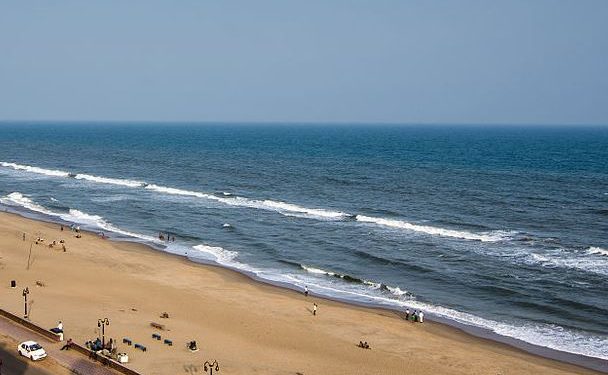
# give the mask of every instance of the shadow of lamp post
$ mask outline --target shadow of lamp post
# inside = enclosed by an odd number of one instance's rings
[[[219,372],[219,365],[217,361],[215,360],[214,359],[212,363],[208,362],[210,361],[205,361],[204,366],[204,371],[207,372],[209,368],[210,372],[210,375],[213,375],[213,371]]]
[[[105,348],[105,326],[108,326],[110,323],[109,319],[107,317],[103,319],[98,319],[98,327],[101,328],[102,338],[102,347]]]
[[[23,290],[22,294],[24,298],[24,318],[27,319],[28,319],[27,299],[27,297],[30,292],[28,287],[27,287]]]

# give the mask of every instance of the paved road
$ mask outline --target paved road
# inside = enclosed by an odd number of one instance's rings
[[[84,375],[117,375],[118,373],[90,360],[86,357],[72,350],[68,351],[59,351],[63,343],[52,342],[46,338],[3,317],[0,317],[0,333],[13,338],[19,342],[32,339],[38,342],[44,347],[48,354],[48,358],[51,358],[65,368],[73,371],[74,373]],[[17,371],[22,364],[11,362],[18,359],[13,358],[6,361],[7,374],[3,365],[1,375],[14,375],[8,370],[9,366],[18,366],[14,368]],[[25,366],[25,372],[16,372],[14,373],[18,375],[25,374],[30,375],[30,369],[33,371],[40,370],[35,366]],[[16,348],[3,346],[9,354],[16,353]],[[34,375],[48,375],[48,372],[31,372]],[[2,353],[3,358],[4,361],[4,353]]]
[[[36,367],[32,366],[27,359],[16,354],[16,349],[4,343],[0,343],[0,358],[2,361],[2,365],[0,368],[0,375],[52,375],[52,373]]]

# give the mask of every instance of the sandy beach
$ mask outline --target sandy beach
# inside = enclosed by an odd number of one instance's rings
[[[106,337],[118,340],[118,350],[128,352],[130,359],[129,367],[146,374],[175,374],[192,372],[193,367],[201,368],[204,361],[215,359],[221,364],[221,374],[406,374],[596,374],[593,371],[532,355],[506,345],[474,337],[442,324],[431,322],[421,324],[406,322],[396,314],[385,310],[359,307],[313,297],[254,281],[239,273],[217,267],[196,264],[185,259],[156,251],[140,244],[110,241],[88,232],[77,239],[69,229],[61,231],[59,225],[31,220],[3,212],[0,217],[0,303],[2,308],[19,315],[23,313],[22,289],[29,286],[30,320],[42,326],[54,327],[60,319],[64,322],[66,335],[81,343],[98,337],[97,320],[108,317],[111,323],[106,329]],[[148,347],[145,353],[121,343],[124,336]],[[153,332],[171,340],[175,344],[170,347],[152,338]],[[196,340],[201,350],[193,353],[185,348],[189,340]],[[49,242],[65,239],[66,253],[59,246],[48,248]],[[151,321],[163,324],[167,330],[161,331],[150,327]],[[371,351],[356,347],[360,340],[369,342]],[[311,314],[313,302],[320,306],[316,317]],[[45,239],[44,244],[31,244],[38,236]],[[10,288],[10,280],[17,280],[17,288]],[[162,312],[168,312],[169,318],[159,318]]]

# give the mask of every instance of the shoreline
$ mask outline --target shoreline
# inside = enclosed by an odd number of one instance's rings
[[[538,361],[555,361],[556,366],[577,366],[588,369],[608,373],[608,361],[597,358],[565,352],[530,344],[520,340],[500,335],[482,328],[467,325],[436,316],[432,316],[424,326],[438,335],[463,336],[465,341],[475,341],[480,344],[491,347],[495,347],[503,351],[510,352],[516,356],[529,356],[534,358]],[[192,260],[181,255],[165,252],[150,245],[142,242],[110,237],[110,242],[119,247],[127,244],[131,247],[138,248],[161,258],[174,259],[181,263],[192,264],[202,272],[215,272],[237,280],[237,283],[250,284],[266,293],[285,295],[291,298],[303,297],[297,288],[290,284],[271,281],[258,277],[253,273],[210,262]],[[388,307],[319,295],[313,292],[309,298],[323,301],[323,306],[332,306],[348,310],[355,310],[401,320],[401,324],[409,326],[409,324],[402,321],[399,310]],[[10,215],[24,220],[53,225],[69,223],[62,220],[53,220],[25,211],[14,210],[10,209],[0,213],[0,221],[2,216]],[[97,237],[97,234],[89,230],[81,230],[89,236]]]

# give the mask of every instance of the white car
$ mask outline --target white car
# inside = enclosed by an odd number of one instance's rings
[[[18,353],[23,356],[35,361],[40,360],[46,357],[47,355],[46,351],[35,341],[28,341],[21,343],[18,347]]]

